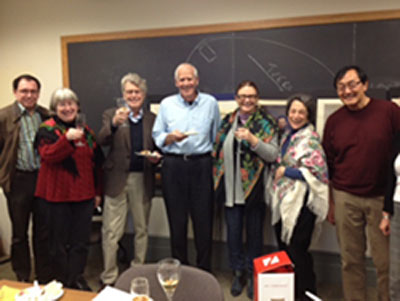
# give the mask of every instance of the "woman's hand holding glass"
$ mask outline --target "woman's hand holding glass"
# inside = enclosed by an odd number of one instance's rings
[[[258,142],[258,138],[254,135],[252,134],[248,128],[242,127],[238,127],[234,134],[235,134],[235,136],[238,140],[239,142],[243,141],[243,140],[248,142],[252,147],[254,147],[256,146]]]
[[[83,137],[84,131],[84,130],[86,123],[86,115],[83,113],[78,113],[75,119],[75,126],[77,130],[81,131],[82,135],[75,144],[75,145],[80,147],[84,146],[84,143],[81,141],[79,140]]]
[[[84,133],[81,129],[73,128],[69,128],[66,133],[66,137],[68,141],[78,140],[82,138]]]

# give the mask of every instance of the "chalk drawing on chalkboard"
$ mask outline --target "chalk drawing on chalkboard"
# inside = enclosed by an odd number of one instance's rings
[[[353,25],[352,32],[353,36],[352,43],[352,63],[355,64],[356,64],[357,60],[356,56],[357,52],[357,25],[355,22]]]
[[[271,40],[259,38],[247,37],[243,37],[231,35],[230,36],[222,37],[210,38],[206,38],[197,43],[189,53],[186,59],[186,61],[190,62],[193,56],[196,52],[204,53],[204,51],[209,51],[213,53],[212,60],[216,59],[216,52],[211,48],[210,44],[218,41],[225,40],[231,43],[235,40],[246,40],[246,43],[251,43],[251,41],[258,41],[280,47],[296,53],[314,62],[328,72],[333,78],[334,72],[319,59],[306,52],[291,46],[287,45],[283,43]],[[208,53],[204,58],[208,61],[210,59]]]
[[[286,91],[290,91],[294,88],[293,87],[291,83],[284,74],[283,74],[277,69],[279,65],[272,63],[268,63],[268,69],[264,69],[266,68],[256,59],[252,56],[253,55],[248,54],[249,59],[271,80],[275,85],[278,89],[278,90],[282,92],[286,90]]]
[[[226,93],[244,78],[254,80],[259,86],[261,95],[269,95],[273,97],[286,96],[296,91],[302,91],[310,93],[315,90],[314,83],[325,82],[330,83],[334,77],[334,73],[328,65],[324,63],[324,58],[308,52],[301,49],[301,45],[293,47],[272,39],[248,36],[243,33],[233,33],[226,35],[204,38],[189,47],[185,60],[197,66],[202,78],[202,86],[205,91],[211,91],[218,89]],[[332,89],[330,85],[326,86],[322,85],[319,89],[324,90]],[[217,81],[215,77],[224,78],[222,83]]]
[[[202,57],[209,63],[213,62],[217,57],[216,53],[214,50],[210,45],[206,44],[207,45],[201,45],[203,46],[199,48],[199,52]]]
[[[389,89],[400,87],[400,81],[398,80],[393,79],[389,78],[377,78],[373,83],[370,79],[369,85],[369,89],[378,89],[391,90]]]

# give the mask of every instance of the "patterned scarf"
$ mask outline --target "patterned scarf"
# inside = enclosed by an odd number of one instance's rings
[[[304,177],[305,181],[296,180],[286,177],[282,177],[274,186],[272,202],[272,224],[277,223],[281,218],[282,224],[281,238],[285,243],[289,244],[306,195],[308,195],[306,202],[307,206],[316,216],[315,226],[313,235],[315,240],[320,231],[320,224],[326,217],[328,209],[328,171],[325,154],[320,143],[318,134],[314,130],[313,124],[310,124],[299,130],[291,136],[287,150],[283,157],[279,156],[277,161],[280,165],[299,169]],[[287,137],[287,132],[282,138],[284,142]]]
[[[314,126],[310,124],[304,128],[301,129],[291,136],[286,152],[282,158],[280,153],[277,160],[278,164],[287,167],[299,168],[302,167],[307,168],[311,174],[323,183],[328,184],[328,171],[326,161],[326,157],[321,145],[318,134],[314,130]],[[283,177],[278,181],[277,185],[280,192],[280,198],[282,198],[286,190],[290,189],[292,182],[287,178]],[[284,142],[288,135],[287,131],[282,138],[282,142]]]
[[[249,196],[262,173],[265,164],[262,159],[257,156],[256,153],[251,150],[251,146],[247,141],[243,140],[240,145],[241,151],[241,159],[240,166],[241,176],[245,200]],[[214,188],[217,189],[224,174],[224,158],[223,145],[226,138],[239,111],[238,109],[229,114],[223,119],[216,137],[216,141],[214,145],[214,149],[212,154],[214,159],[213,177],[214,179]],[[257,137],[262,141],[266,143],[271,141],[276,131],[276,125],[274,119],[269,114],[265,113],[262,109],[258,108],[248,119],[244,127],[249,129],[251,133]]]
[[[42,144],[50,144],[54,143],[62,136],[67,132],[68,128],[76,126],[73,124],[67,124],[63,122],[56,116],[49,119],[42,123],[39,128],[35,141],[34,146],[36,148]],[[72,173],[75,177],[79,175],[75,160],[70,156],[62,162],[62,166],[68,171]],[[88,145],[91,149],[97,149],[97,145],[94,136],[94,132],[85,124],[84,132],[86,141]],[[97,161],[97,152],[95,152],[95,161]],[[100,153],[98,159],[102,161]]]

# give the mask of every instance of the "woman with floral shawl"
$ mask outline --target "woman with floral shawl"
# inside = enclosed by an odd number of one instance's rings
[[[272,201],[272,223],[275,227],[279,247],[287,252],[295,266],[295,277],[296,299],[306,300],[305,291],[316,292],[316,281],[313,266],[313,260],[311,255],[308,251],[313,236],[317,235],[321,223],[326,217],[328,209],[328,176],[326,160],[318,135],[315,131],[313,124],[315,120],[315,100],[312,96],[304,94],[296,94],[288,98],[286,109],[289,127],[282,139],[278,161],[279,165],[275,172],[274,185],[274,191]]]
[[[231,290],[233,296],[241,295],[245,282],[245,270],[247,267],[248,277],[247,296],[253,298],[253,259],[262,254],[263,238],[263,223],[265,215],[264,187],[269,169],[269,163],[275,161],[278,153],[275,122],[272,117],[258,107],[258,101],[259,91],[255,83],[247,80],[238,85],[235,95],[239,108],[226,116],[222,122],[217,135],[213,153],[214,161],[213,174],[217,200],[224,204],[228,236],[229,261],[234,274]],[[246,228],[246,247],[247,255],[245,256],[243,249],[242,236],[244,220]]]

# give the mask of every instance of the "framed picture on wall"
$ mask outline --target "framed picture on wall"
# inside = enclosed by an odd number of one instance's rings
[[[218,102],[221,118],[222,120],[225,116],[225,115],[233,111],[237,108],[237,102],[234,100],[222,100]]]
[[[392,98],[391,101],[395,103],[399,106],[400,106],[400,97],[396,98]]]
[[[400,106],[400,87],[395,87],[390,89],[389,88],[388,94],[388,98],[393,102]]]
[[[393,87],[389,89],[387,93],[388,99],[389,99],[395,103],[400,106],[400,87]]]
[[[343,104],[340,99],[327,99],[319,98],[317,101],[316,123],[316,130],[320,136],[322,138],[324,126],[329,116],[342,106]]]
[[[281,115],[286,116],[285,112],[287,101],[286,99],[276,100],[271,100],[261,99],[263,100],[259,100],[259,105],[276,119]]]

